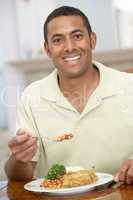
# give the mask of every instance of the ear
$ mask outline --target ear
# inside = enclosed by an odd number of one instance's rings
[[[50,53],[48,44],[45,40],[44,45],[44,50],[49,57],[50,57]]]
[[[90,37],[90,42],[92,50],[95,49],[96,45],[96,33],[95,32],[91,32]]]

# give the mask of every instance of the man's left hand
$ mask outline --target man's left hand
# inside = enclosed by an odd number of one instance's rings
[[[130,160],[127,160],[123,163],[121,167],[117,173],[114,179],[116,182],[123,182],[127,184],[133,184],[133,161],[132,159],[128,159]]]

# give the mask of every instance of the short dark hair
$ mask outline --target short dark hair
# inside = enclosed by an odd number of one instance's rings
[[[43,28],[44,34],[44,39],[47,43],[48,41],[48,37],[47,39],[48,33],[48,23],[52,20],[57,17],[64,16],[81,16],[84,22],[89,34],[92,32],[92,29],[89,21],[86,15],[80,10],[76,8],[68,6],[62,6],[58,8],[57,8],[50,13],[47,18],[44,24],[44,30]]]

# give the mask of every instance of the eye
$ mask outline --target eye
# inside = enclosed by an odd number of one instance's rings
[[[53,44],[58,45],[62,42],[62,38],[55,38],[52,40]]]
[[[83,34],[79,33],[78,33],[74,35],[74,38],[77,40],[81,40],[83,38]]]

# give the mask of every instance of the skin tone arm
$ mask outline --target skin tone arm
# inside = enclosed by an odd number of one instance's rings
[[[132,159],[128,159],[130,160],[125,161],[122,165],[118,172],[117,173],[115,177],[115,181],[118,182],[120,181],[128,184],[133,184],[133,161]]]
[[[8,145],[12,153],[9,159],[6,163],[5,167],[5,171],[7,175],[10,180],[31,180],[33,177],[34,170],[36,165],[36,162],[32,162],[32,159],[35,154],[37,150],[37,139],[32,137],[30,132],[25,131],[20,129],[14,138],[10,140]]]

